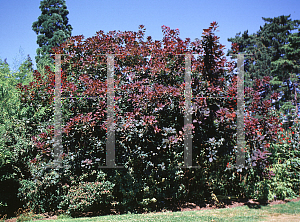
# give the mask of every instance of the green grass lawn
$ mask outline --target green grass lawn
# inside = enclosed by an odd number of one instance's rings
[[[255,208],[250,208],[247,206],[238,207],[227,209],[202,210],[196,211],[175,212],[171,212],[140,214],[133,214],[115,215],[94,217],[76,218],[69,218],[64,215],[60,215],[57,220],[46,220],[49,221],[73,222],[78,221],[110,221],[114,222],[123,221],[173,221],[175,222],[180,221],[184,222],[193,221],[240,221],[242,222],[247,221],[300,221],[300,201],[296,202],[291,202],[284,204],[275,205],[271,206],[261,206],[259,205]]]

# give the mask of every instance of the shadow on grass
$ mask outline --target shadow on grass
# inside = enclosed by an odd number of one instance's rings
[[[175,202],[170,198],[153,205],[146,210],[142,208],[137,208],[130,213],[140,214],[153,212],[156,213],[170,211],[174,212],[183,211],[205,210],[216,209],[228,208],[232,208],[240,206],[246,206],[251,209],[260,209],[264,206],[274,205],[274,202],[270,202],[265,200],[260,200],[260,201],[249,199],[240,199],[230,200],[228,199],[224,200],[220,199],[218,202],[212,201],[198,201],[182,202],[184,201]],[[126,214],[130,212],[130,210],[122,210],[122,208],[116,208],[112,209],[108,209],[104,211],[99,211],[80,213],[73,214],[72,217],[91,217],[109,215],[117,215]],[[276,204],[282,204],[290,202],[290,200],[278,200]]]

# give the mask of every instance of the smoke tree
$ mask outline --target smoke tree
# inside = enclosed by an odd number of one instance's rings
[[[121,210],[142,210],[163,207],[165,202],[182,200],[186,198],[200,198],[209,197],[211,192],[218,194],[224,193],[245,195],[244,187],[240,184],[242,176],[248,176],[248,183],[254,178],[249,169],[239,172],[240,177],[235,176],[236,170],[229,165],[234,165],[236,148],[236,110],[237,79],[234,62],[227,61],[223,51],[225,47],[219,43],[219,38],[215,34],[217,23],[213,21],[208,29],[204,29],[202,40],[179,39],[179,31],[162,25],[163,37],[162,41],[154,40],[149,35],[145,40],[145,28],[141,25],[138,32],[125,31],[97,32],[95,36],[86,39],[82,36],[73,36],[52,51],[57,54],[69,54],[62,59],[63,133],[64,160],[68,163],[70,177],[63,180],[68,184],[72,184],[71,179],[93,181],[92,172],[105,164],[107,121],[107,104],[106,100],[107,86],[107,54],[114,54],[115,113],[116,163],[125,169],[102,169],[115,185],[113,195]],[[266,77],[263,81],[258,80],[253,88],[246,88],[246,103],[248,103],[245,121],[247,165],[254,167],[254,177],[262,178],[266,172],[268,145],[275,137],[278,124],[277,119],[270,112],[271,100],[260,101],[260,93],[270,82]],[[27,86],[19,85],[24,105],[37,109],[44,109],[42,117],[33,116],[31,120],[44,126],[48,125],[41,134],[36,127],[32,129],[35,157],[30,163],[33,167],[51,160],[52,144],[48,142],[53,136],[53,112],[49,108],[53,106],[54,88],[54,73],[47,67],[47,74],[43,77],[36,70],[34,81]],[[184,54],[196,54],[191,57],[191,64],[193,119],[191,126],[193,134],[193,165],[200,167],[196,169],[177,168],[184,165],[185,61]]]

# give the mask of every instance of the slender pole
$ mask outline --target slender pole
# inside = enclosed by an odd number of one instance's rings
[[[59,54],[55,54],[55,96],[54,100],[55,102],[55,106],[54,115],[55,121],[54,126],[55,124],[54,133],[54,164],[58,166],[56,167],[61,167],[62,165],[62,159],[61,154],[63,153],[62,138],[62,133],[61,124],[62,120],[61,105],[61,55]]]
[[[110,168],[114,168],[115,166],[115,135],[114,110],[114,93],[114,56],[109,54],[108,56],[107,54],[107,132],[106,153],[106,166]]]
[[[192,123],[192,106],[191,102],[192,98],[191,79],[191,54],[185,54],[185,93],[184,91],[185,97],[185,105],[184,126],[184,148],[185,146],[184,155],[184,164],[186,168],[192,167],[192,127],[191,129]]]
[[[115,110],[114,105],[115,107],[114,98],[115,100],[114,83],[114,55],[112,54],[107,54],[107,125],[107,129],[106,150],[106,166],[99,166],[99,168],[125,168],[122,166],[117,166],[115,162],[115,119],[114,121],[115,115]]]
[[[238,73],[237,78],[238,76],[237,83],[237,145],[236,162],[236,166],[239,170],[245,167],[245,144],[246,146],[245,140],[244,119],[244,105],[245,107],[244,100],[244,54],[238,54],[237,57],[237,61]]]

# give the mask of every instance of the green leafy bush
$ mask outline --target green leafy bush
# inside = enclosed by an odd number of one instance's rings
[[[73,214],[79,212],[84,212],[96,210],[96,211],[104,207],[106,208],[111,205],[112,198],[112,194],[113,184],[108,181],[102,182],[81,182],[76,185],[66,185],[63,187],[67,193],[67,194],[63,196],[63,200],[58,207],[66,211],[67,214]]]
[[[297,196],[299,190],[298,189],[300,181],[300,178],[294,177],[297,171],[299,175],[299,168],[294,169],[295,165],[294,161],[299,163],[299,159],[289,159],[284,162],[286,163],[279,164],[275,164],[272,166],[272,170],[274,174],[274,176],[270,179],[271,181],[271,191],[274,197],[275,196],[279,199],[293,198]]]
[[[57,209],[58,204],[62,201],[63,197],[62,198],[63,192],[62,183],[63,179],[58,171],[53,170],[49,172],[43,171],[40,176],[32,180],[30,179],[25,179],[20,181],[21,185],[19,189],[18,195],[21,200],[25,202],[24,208],[28,208],[36,213],[41,213],[58,210]]]
[[[24,208],[27,208],[36,213],[53,212],[57,211],[59,209],[65,210],[68,214],[72,214],[76,212],[85,212],[89,210],[94,210],[104,208],[110,205],[112,201],[112,190],[115,185],[110,182],[105,180],[105,174],[101,171],[94,170],[78,177],[66,166],[67,160],[64,160],[64,164],[65,168],[57,169],[51,169],[49,163],[41,162],[38,163],[38,159],[37,162],[33,162],[31,166],[32,179],[25,179],[20,181],[21,186],[20,186],[18,195],[21,200],[25,202]]]

